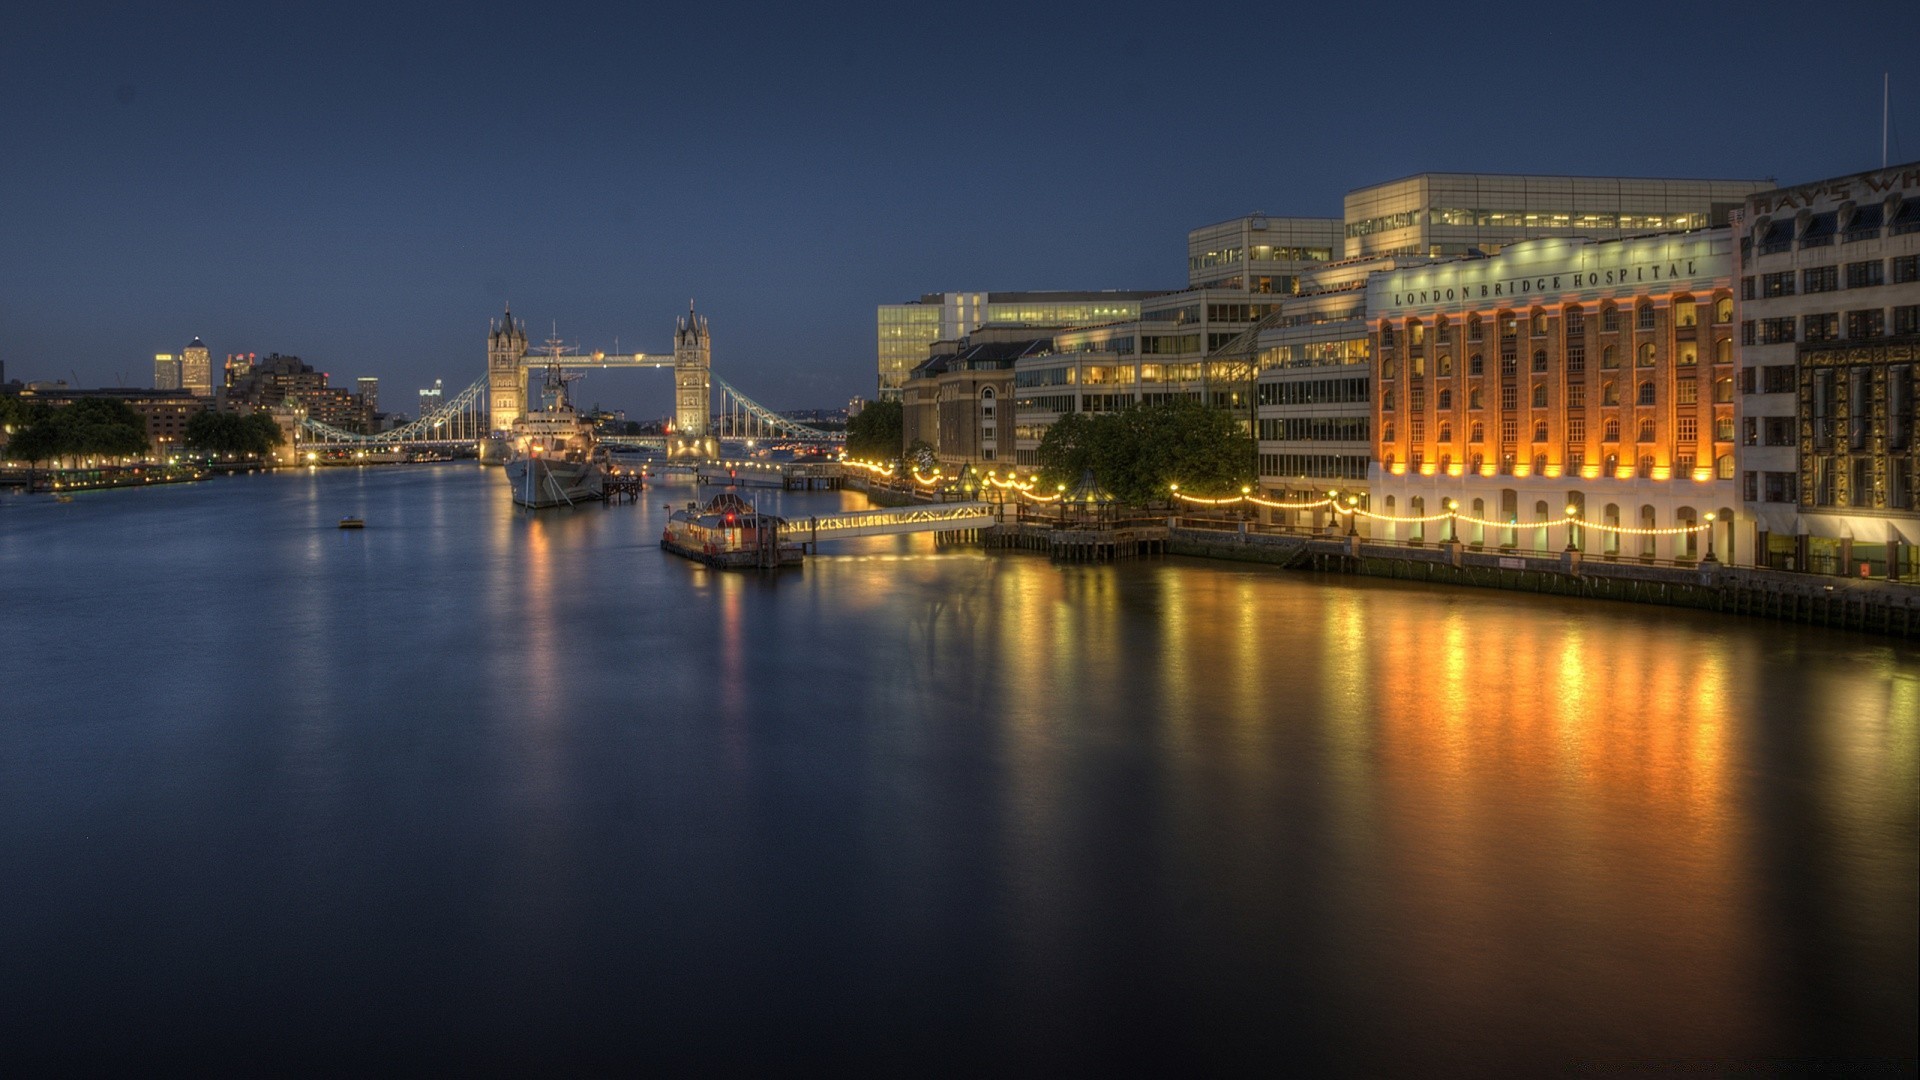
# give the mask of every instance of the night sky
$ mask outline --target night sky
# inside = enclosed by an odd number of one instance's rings
[[[716,371],[772,408],[833,407],[874,387],[874,305],[950,289],[1168,288],[1183,285],[1186,230],[1249,212],[1338,216],[1347,189],[1426,170],[1815,179],[1879,165],[1882,70],[1892,74],[1896,162],[1920,157],[1920,64],[1909,3],[1846,5],[1123,5],[1043,12],[1020,5],[434,5],[346,5],[110,8],[43,3],[12,8],[0,40],[0,350],[7,377],[148,385],[152,356],[201,335],[214,352],[294,353],[341,380],[379,375],[385,406],[413,412],[415,387],[443,377],[451,393],[483,373],[485,324],[509,300],[540,340],[552,325],[583,348],[663,351],[689,297],[712,319]],[[642,371],[590,374],[580,400],[652,416],[669,408],[667,376]]]

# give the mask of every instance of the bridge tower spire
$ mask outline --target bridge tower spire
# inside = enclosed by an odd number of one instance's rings
[[[679,444],[681,454],[716,457],[718,448],[710,430],[711,400],[711,344],[707,320],[696,313],[691,299],[687,316],[677,320],[674,344],[674,364],[676,399],[675,436],[669,443],[670,449]]]
[[[506,430],[526,409],[526,383],[522,360],[527,351],[527,339],[524,322],[516,322],[508,304],[499,324],[491,325],[488,340],[488,400],[491,414],[490,427],[494,430]]]

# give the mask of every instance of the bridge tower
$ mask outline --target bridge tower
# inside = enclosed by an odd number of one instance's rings
[[[688,316],[677,320],[674,344],[674,374],[676,403],[674,436],[669,440],[670,456],[718,457],[718,446],[710,431],[711,397],[711,342],[706,319],[696,314],[690,300]]]
[[[501,320],[490,323],[488,354],[490,426],[495,431],[507,430],[526,409],[526,379],[522,363],[527,350],[527,339],[524,322],[516,322],[512,316],[509,304]]]

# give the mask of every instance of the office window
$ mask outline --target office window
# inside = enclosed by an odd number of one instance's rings
[[[1616,418],[1606,418],[1603,427],[1603,442],[1618,442],[1620,437],[1620,420]]]
[[[1610,302],[1603,305],[1601,320],[1601,329],[1603,333],[1611,333],[1619,331],[1619,314],[1616,306]]]
[[[1734,306],[1732,298],[1724,296],[1715,301],[1714,314],[1714,322],[1720,324],[1732,323]]]
[[[1677,440],[1682,443],[1692,443],[1697,440],[1698,432],[1698,426],[1697,417],[1690,415],[1678,417],[1676,421]]]
[[[1613,369],[1618,367],[1618,354],[1615,346],[1607,345],[1602,348],[1601,369]]]
[[[1837,340],[1839,336],[1839,316],[1837,312],[1803,315],[1802,322],[1802,339],[1809,342],[1824,342]]]
[[[1892,279],[1894,283],[1908,283],[1920,281],[1920,255],[1895,256],[1892,260]]]
[[[1533,442],[1541,443],[1548,441],[1548,422],[1544,420],[1539,420],[1535,422],[1533,430]]]
[[[1477,376],[1484,374],[1484,363],[1483,356],[1478,353],[1472,353],[1469,359],[1469,375]]]
[[[1870,260],[1846,264],[1847,285],[1848,289],[1879,286],[1885,283],[1884,264],[1881,260]]]
[[[1532,393],[1532,408],[1547,408],[1548,389],[1544,383],[1538,383],[1533,386]]]
[[[1795,320],[1791,317],[1779,317],[1760,320],[1760,329],[1759,344],[1792,343],[1795,339]]]
[[[1639,346],[1637,352],[1637,366],[1644,367],[1654,366],[1656,349],[1652,342],[1646,342]]]
[[[1585,407],[1586,385],[1582,382],[1574,382],[1567,385],[1567,408],[1572,409],[1580,409]]]
[[[1605,406],[1618,405],[1617,389],[1614,381],[1609,380],[1602,383],[1602,397],[1601,404]]]
[[[1866,309],[1846,312],[1847,338],[1854,340],[1877,338],[1885,334],[1885,312],[1881,309]]]
[[[1512,384],[1506,384],[1501,387],[1501,408],[1506,411],[1511,412],[1517,409],[1517,387]]]
[[[1655,441],[1655,424],[1653,419],[1649,417],[1644,417],[1639,420],[1637,443],[1651,443]]]
[[[1783,271],[1762,275],[1760,285],[1760,294],[1762,298],[1774,298],[1791,296],[1795,294],[1793,271]]]
[[[1471,424],[1469,431],[1469,441],[1472,443],[1480,443],[1484,441],[1484,423],[1476,421]]]
[[[1892,308],[1892,334],[1901,336],[1920,334],[1920,305],[1904,305]]]
[[[1549,361],[1545,349],[1536,349],[1532,357],[1532,373],[1543,373],[1547,371]]]
[[[1438,410],[1443,411],[1449,411],[1452,407],[1452,393],[1450,389],[1442,389],[1438,391],[1436,405]]]
[[[1797,424],[1795,417],[1764,417],[1762,421],[1763,438],[1766,446],[1792,446],[1795,441],[1795,428]]]
[[[1655,326],[1654,308],[1650,301],[1642,300],[1636,305],[1636,325],[1638,330],[1652,330]]]
[[[1745,276],[1740,279],[1741,300],[1752,300],[1756,298],[1755,278],[1751,276]]]
[[[1584,310],[1576,303],[1566,308],[1563,317],[1566,332],[1569,342],[1584,332]]]
[[[1692,327],[1697,325],[1697,303],[1691,296],[1676,297],[1673,302],[1673,308],[1674,326],[1679,327]]]
[[[1586,350],[1584,340],[1572,339],[1566,343],[1565,363],[1567,372],[1571,374],[1579,374],[1585,372]]]
[[[1698,381],[1692,378],[1681,379],[1676,384],[1676,403],[1681,404],[1695,404],[1698,399]]]
[[[1637,393],[1637,404],[1644,406],[1650,406],[1655,404],[1655,383],[1650,380],[1639,382]]]
[[[1574,417],[1567,420],[1567,438],[1570,443],[1575,444],[1584,443],[1586,436],[1584,417]]]
[[[1794,393],[1797,389],[1797,370],[1795,365],[1768,365],[1762,369],[1762,393]]]
[[[1821,267],[1808,268],[1802,271],[1802,280],[1803,292],[1810,294],[1828,292],[1838,289],[1838,266],[1829,265]]]

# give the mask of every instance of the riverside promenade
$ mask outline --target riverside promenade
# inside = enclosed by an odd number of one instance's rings
[[[1552,552],[1478,547],[1459,541],[1386,541],[1321,529],[1279,526],[1225,517],[1129,511],[1123,525],[1139,534],[1139,542],[1106,543],[1103,558],[1160,553],[1266,564],[1283,568],[1681,607],[1877,633],[1904,639],[1920,636],[1920,584],[1797,573],[1731,565],[1711,558],[1685,563],[1567,551]],[[1066,517],[1050,527],[1048,511],[1002,502],[1000,523],[978,533],[988,547],[1045,550],[1061,561],[1080,561],[1103,546],[1084,537]],[[846,487],[865,492],[878,506],[940,501],[936,491],[901,487],[849,472]]]

